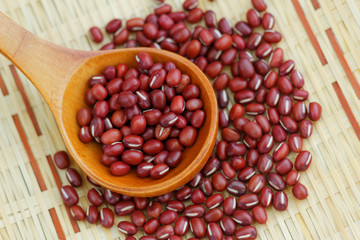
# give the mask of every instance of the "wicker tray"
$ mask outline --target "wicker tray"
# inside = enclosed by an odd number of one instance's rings
[[[360,0],[268,0],[269,11],[276,16],[276,29],[286,34],[280,45],[285,51],[285,57],[295,59],[296,66],[303,74],[306,80],[305,89],[310,92],[310,101],[319,101],[323,108],[322,119],[314,125],[314,135],[308,140],[304,141],[304,147],[313,153],[313,163],[309,170],[302,175],[302,181],[308,188],[309,196],[306,200],[298,201],[289,193],[289,206],[287,211],[277,212],[272,209],[268,210],[269,221],[264,225],[256,225],[260,239],[360,239],[360,127],[357,119],[360,119],[360,67]],[[2,56],[0,62],[0,239],[126,239],[115,227],[107,231],[99,225],[91,225],[86,222],[76,222],[69,220],[68,211],[62,203],[58,189],[62,182],[66,181],[64,171],[59,171],[53,166],[52,155],[57,151],[65,148],[50,110],[38,92],[22,74]],[[98,49],[99,46],[90,42],[86,34],[90,26],[95,25],[102,27],[115,16],[126,19],[136,16],[144,16],[150,12],[155,3],[149,0],[75,0],[2,0],[0,4],[0,10],[35,34],[58,44],[77,49]],[[213,2],[201,0],[199,5],[204,9],[213,9],[219,18],[225,16],[233,23],[245,17],[245,10],[250,7],[250,0],[217,0]],[[80,190],[80,204],[84,206],[88,204],[85,194],[90,185],[86,183]],[[182,0],[168,0],[174,9],[181,10]],[[73,162],[72,167],[78,168]]]

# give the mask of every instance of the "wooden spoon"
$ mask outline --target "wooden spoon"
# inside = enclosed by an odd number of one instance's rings
[[[148,48],[138,48],[109,51],[83,51],[70,49],[50,43],[29,32],[4,15],[0,12],[0,52],[16,65],[29,79],[41,93],[53,113],[68,151],[83,171],[92,179],[102,186],[116,192],[132,196],[143,197],[151,197],[167,193],[182,186],[191,180],[202,168],[211,154],[215,144],[218,122],[218,114],[216,98],[211,85],[203,72],[192,63],[179,55],[167,51]],[[206,119],[203,126],[198,132],[197,140],[193,146],[185,150],[180,165],[170,171],[167,176],[159,180],[138,178],[134,170],[125,176],[117,177],[111,175],[108,167],[99,162],[102,152],[100,144],[93,142],[86,144],[82,143],[78,137],[79,126],[76,119],[76,114],[79,109],[86,106],[84,95],[88,85],[88,79],[93,75],[100,74],[106,66],[124,63],[130,67],[136,67],[135,55],[141,51],[149,52],[155,62],[164,62],[173,61],[180,70],[190,76],[192,83],[197,84],[201,91],[201,98],[204,103],[204,110],[206,114]]]

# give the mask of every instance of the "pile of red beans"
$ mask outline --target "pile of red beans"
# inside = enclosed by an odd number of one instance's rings
[[[190,231],[194,240],[206,237],[210,239],[256,239],[257,233],[254,223],[264,224],[267,220],[266,208],[272,205],[280,212],[288,207],[288,198],[284,190],[291,185],[294,198],[305,199],[308,194],[306,187],[300,183],[300,172],[308,169],[312,160],[311,153],[303,149],[302,139],[310,137],[313,129],[313,121],[319,120],[321,113],[321,106],[315,102],[307,104],[308,92],[302,89],[304,79],[292,60],[283,60],[283,50],[272,45],[281,41],[281,34],[273,30],[275,19],[271,13],[265,12],[267,7],[264,0],[252,0],[253,8],[247,12],[246,21],[240,21],[232,25],[225,17],[217,21],[214,11],[204,11],[198,7],[197,0],[186,0],[183,5],[184,11],[173,12],[170,5],[164,4],[155,8],[154,13],[144,19],[138,18],[128,19],[123,29],[121,20],[115,19],[106,26],[106,31],[113,35],[113,42],[106,44],[102,49],[112,49],[119,45],[127,47],[146,46],[160,48],[179,53],[194,62],[211,79],[218,98],[221,139],[216,145],[213,155],[200,173],[186,185],[176,191],[153,198],[140,198],[121,195],[96,187],[88,192],[88,199],[91,204],[86,213],[77,205],[78,197],[73,187],[67,186],[62,189],[62,196],[66,204],[70,205],[75,218],[79,220],[86,219],[93,224],[99,219],[98,208],[103,203],[114,206],[115,213],[120,216],[131,215],[131,221],[121,221],[118,225],[119,231],[127,235],[128,240],[140,230],[144,236],[140,240],[159,239],[179,239]],[[100,223],[106,227],[110,227],[114,220],[112,210],[105,206],[100,212]],[[95,41],[99,42],[103,39],[100,29],[92,28],[90,32]],[[234,96],[235,105],[228,107],[230,96]],[[204,20],[205,25],[185,25],[185,22],[193,24]],[[293,159],[287,158],[291,152],[297,155]],[[135,33],[135,39],[130,37],[130,33]]]
[[[203,103],[200,98],[200,90],[198,86],[191,83],[190,77],[186,73],[182,73],[172,62],[163,63],[154,63],[150,55],[145,52],[141,52],[136,55],[137,68],[128,68],[124,63],[116,66],[107,66],[101,75],[92,76],[89,80],[89,87],[85,95],[86,102],[92,109],[85,107],[80,109],[77,114],[77,119],[80,126],[79,135],[80,140],[85,143],[91,142],[93,139],[102,144],[103,150],[101,161],[104,165],[109,166],[111,174],[117,176],[122,176],[128,174],[132,166],[136,167],[136,173],[140,178],[150,177],[157,179],[166,176],[171,168],[175,168],[181,161],[183,148],[192,146],[196,139],[198,129],[203,125],[205,118],[205,113],[202,109]]]

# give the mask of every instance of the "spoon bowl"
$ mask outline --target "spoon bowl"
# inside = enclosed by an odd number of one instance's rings
[[[0,52],[16,65],[29,79],[36,87],[42,95],[53,113],[68,151],[82,170],[92,179],[100,185],[118,193],[139,197],[152,197],[170,192],[186,184],[202,169],[210,155],[215,144],[218,122],[218,113],[216,99],[210,83],[201,70],[188,60],[176,54],[167,51],[149,48],[134,48],[106,51],[82,51],[65,48],[48,42],[30,33],[0,12]],[[111,175],[108,167],[103,165],[100,160],[102,152],[101,145],[95,142],[85,144],[80,141],[78,137],[79,126],[75,115],[79,109],[86,106],[84,95],[88,85],[88,80],[91,76],[99,74],[109,65],[126,64],[129,68],[136,66],[135,55],[142,51],[149,53],[155,62],[165,63],[169,61],[173,61],[180,71],[189,75],[192,83],[196,84],[200,89],[200,97],[203,101],[206,118],[204,124],[198,131],[197,138],[194,145],[184,150],[181,163],[175,168],[170,170],[167,176],[160,179],[138,178],[134,169],[128,174],[120,177]]]

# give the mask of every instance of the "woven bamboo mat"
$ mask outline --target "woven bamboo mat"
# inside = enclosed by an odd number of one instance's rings
[[[275,29],[286,35],[280,45],[285,51],[285,57],[295,59],[296,66],[303,74],[306,80],[305,89],[310,92],[310,101],[321,102],[323,109],[322,119],[315,124],[313,136],[304,142],[304,147],[313,153],[313,163],[309,170],[302,174],[301,182],[308,187],[309,197],[304,201],[295,200],[289,190],[289,206],[287,211],[279,212],[269,209],[268,213],[269,221],[264,225],[256,225],[260,239],[360,239],[360,128],[359,124],[360,114],[360,0],[268,0],[269,11],[277,16]],[[99,225],[91,225],[86,222],[70,222],[68,213],[61,200],[58,189],[62,182],[66,181],[64,171],[55,170],[51,157],[56,151],[65,149],[54,119],[44,100],[30,82],[3,57],[0,58],[0,239],[126,239],[115,227],[107,231]],[[93,25],[103,26],[114,17],[126,19],[137,16],[144,16],[150,12],[155,3],[148,0],[3,0],[0,3],[0,10],[35,34],[58,44],[77,49],[99,49],[98,45],[91,43],[86,36],[87,30]],[[199,5],[204,9],[213,9],[219,18],[225,16],[233,23],[245,17],[245,12],[250,6],[250,0],[217,0],[213,2],[201,0]],[[87,183],[80,190],[80,205],[87,206],[86,192],[91,186]],[[182,1],[178,0],[168,0],[174,9],[180,10]]]

